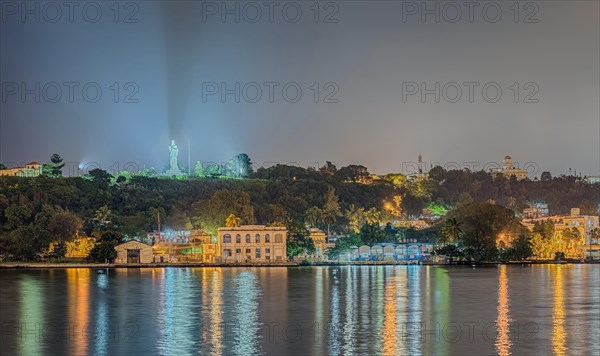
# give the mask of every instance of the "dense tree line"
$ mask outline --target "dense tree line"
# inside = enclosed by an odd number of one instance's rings
[[[575,177],[548,177],[537,181],[494,178],[484,172],[446,171],[439,167],[432,168],[428,179],[412,180],[401,174],[389,174],[382,177],[372,176],[364,166],[353,165],[339,168],[329,162],[319,169],[280,165],[253,170],[244,168],[247,179],[203,177],[189,177],[185,179],[172,179],[143,174],[136,175],[121,173],[114,176],[96,168],[83,177],[60,177],[57,171],[62,163],[60,157],[54,157],[44,175],[34,178],[0,177],[0,255],[31,259],[48,243],[69,240],[78,234],[94,237],[109,244],[132,238],[144,238],[148,232],[156,229],[159,218],[163,229],[203,229],[214,234],[230,214],[234,214],[242,224],[282,224],[298,226],[316,226],[326,231],[358,234],[369,244],[402,237],[426,240],[435,239],[443,227],[437,223],[432,229],[418,230],[389,225],[383,233],[377,230],[387,222],[397,223],[420,215],[423,209],[432,203],[452,209],[478,202],[492,201],[519,212],[530,201],[542,200],[550,204],[551,213],[567,213],[570,207],[581,207],[584,213],[594,213],[600,200],[600,185],[590,185]],[[298,251],[310,250],[310,246],[303,246],[307,232],[299,228],[293,233],[299,246],[291,246]],[[479,255],[485,252],[485,246],[480,246],[472,253]],[[107,231],[118,233],[120,237],[106,235]]]

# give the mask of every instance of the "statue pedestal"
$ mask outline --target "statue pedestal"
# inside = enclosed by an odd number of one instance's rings
[[[174,169],[170,169],[165,172],[165,175],[170,176],[180,176],[184,174],[177,168]]]

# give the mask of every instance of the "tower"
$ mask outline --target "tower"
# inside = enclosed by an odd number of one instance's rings
[[[503,159],[503,164],[504,170],[509,170],[513,169],[513,165],[511,156],[507,156],[509,155],[505,156],[504,161]]]

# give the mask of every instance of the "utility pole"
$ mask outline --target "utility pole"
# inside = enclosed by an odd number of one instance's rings
[[[160,220],[160,214],[161,213],[157,212],[157,224],[158,234],[158,238],[159,242],[161,241],[161,237]]]

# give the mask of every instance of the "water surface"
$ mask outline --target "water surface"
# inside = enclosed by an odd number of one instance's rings
[[[372,354],[395,355],[504,355],[517,354],[600,355],[600,265],[540,265],[536,266],[505,266],[480,268],[417,266],[365,266],[276,268],[189,268],[0,270],[0,318],[2,329],[1,354],[147,355],[152,354],[252,355],[357,355]]]

